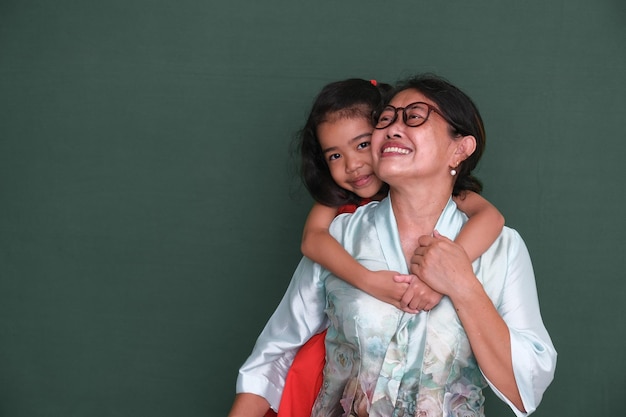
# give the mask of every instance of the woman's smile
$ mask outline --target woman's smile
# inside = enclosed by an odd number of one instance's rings
[[[412,152],[412,151],[404,147],[390,145],[383,146],[381,152],[382,155],[393,154],[407,155],[408,154]]]

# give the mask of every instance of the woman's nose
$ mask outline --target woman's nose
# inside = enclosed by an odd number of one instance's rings
[[[401,136],[401,131],[403,131],[405,126],[402,117],[397,117],[392,124],[389,125],[386,129],[385,134],[385,138],[389,139],[390,138],[397,137]]]

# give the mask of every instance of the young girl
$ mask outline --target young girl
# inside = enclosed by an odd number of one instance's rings
[[[305,185],[316,202],[307,219],[303,232],[302,249],[303,254],[355,287],[408,313],[417,313],[430,310],[439,303],[441,296],[414,276],[401,275],[393,271],[370,271],[355,261],[329,233],[329,226],[336,215],[355,211],[359,205],[384,198],[387,190],[386,185],[373,172],[369,147],[372,130],[372,112],[383,103],[391,87],[360,79],[350,79],[326,85],[316,98],[306,124],[300,135],[301,171]],[[286,417],[308,416],[321,385],[324,362],[324,332],[315,336],[300,349],[288,373],[278,415]],[[472,260],[478,258],[497,238],[504,226],[504,218],[491,204],[478,195],[479,188],[468,189],[456,183],[453,195],[458,208],[469,216],[469,220],[456,239]]]

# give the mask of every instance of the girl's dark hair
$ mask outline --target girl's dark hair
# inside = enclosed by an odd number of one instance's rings
[[[317,134],[317,128],[322,123],[340,118],[363,118],[372,123],[372,112],[385,103],[392,89],[389,85],[361,79],[349,79],[327,84],[316,97],[304,128],[300,131],[297,138],[300,155],[300,172],[303,182],[313,198],[318,202],[325,205],[334,207],[346,204],[357,204],[361,198],[355,194],[340,187],[333,179],[321,148]]]
[[[482,192],[482,183],[472,175],[472,171],[476,166],[484,151],[486,144],[486,137],[483,122],[477,107],[469,96],[443,78],[432,74],[420,74],[399,83],[394,90],[394,94],[410,89],[417,90],[436,104],[451,126],[455,136],[462,136],[473,135],[476,140],[476,150],[456,168],[457,172],[452,194],[456,196],[465,191],[472,191],[478,193]]]

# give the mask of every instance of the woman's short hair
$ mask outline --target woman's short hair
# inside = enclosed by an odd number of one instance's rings
[[[445,116],[451,126],[453,135],[467,136],[472,135],[476,140],[476,150],[456,168],[457,173],[453,190],[453,195],[458,195],[463,191],[473,191],[479,194],[482,190],[482,183],[471,174],[478,163],[484,151],[486,144],[486,136],[482,118],[475,104],[468,95],[442,77],[431,74],[420,74],[400,82],[394,90],[394,94],[410,89],[416,90],[434,102]]]

